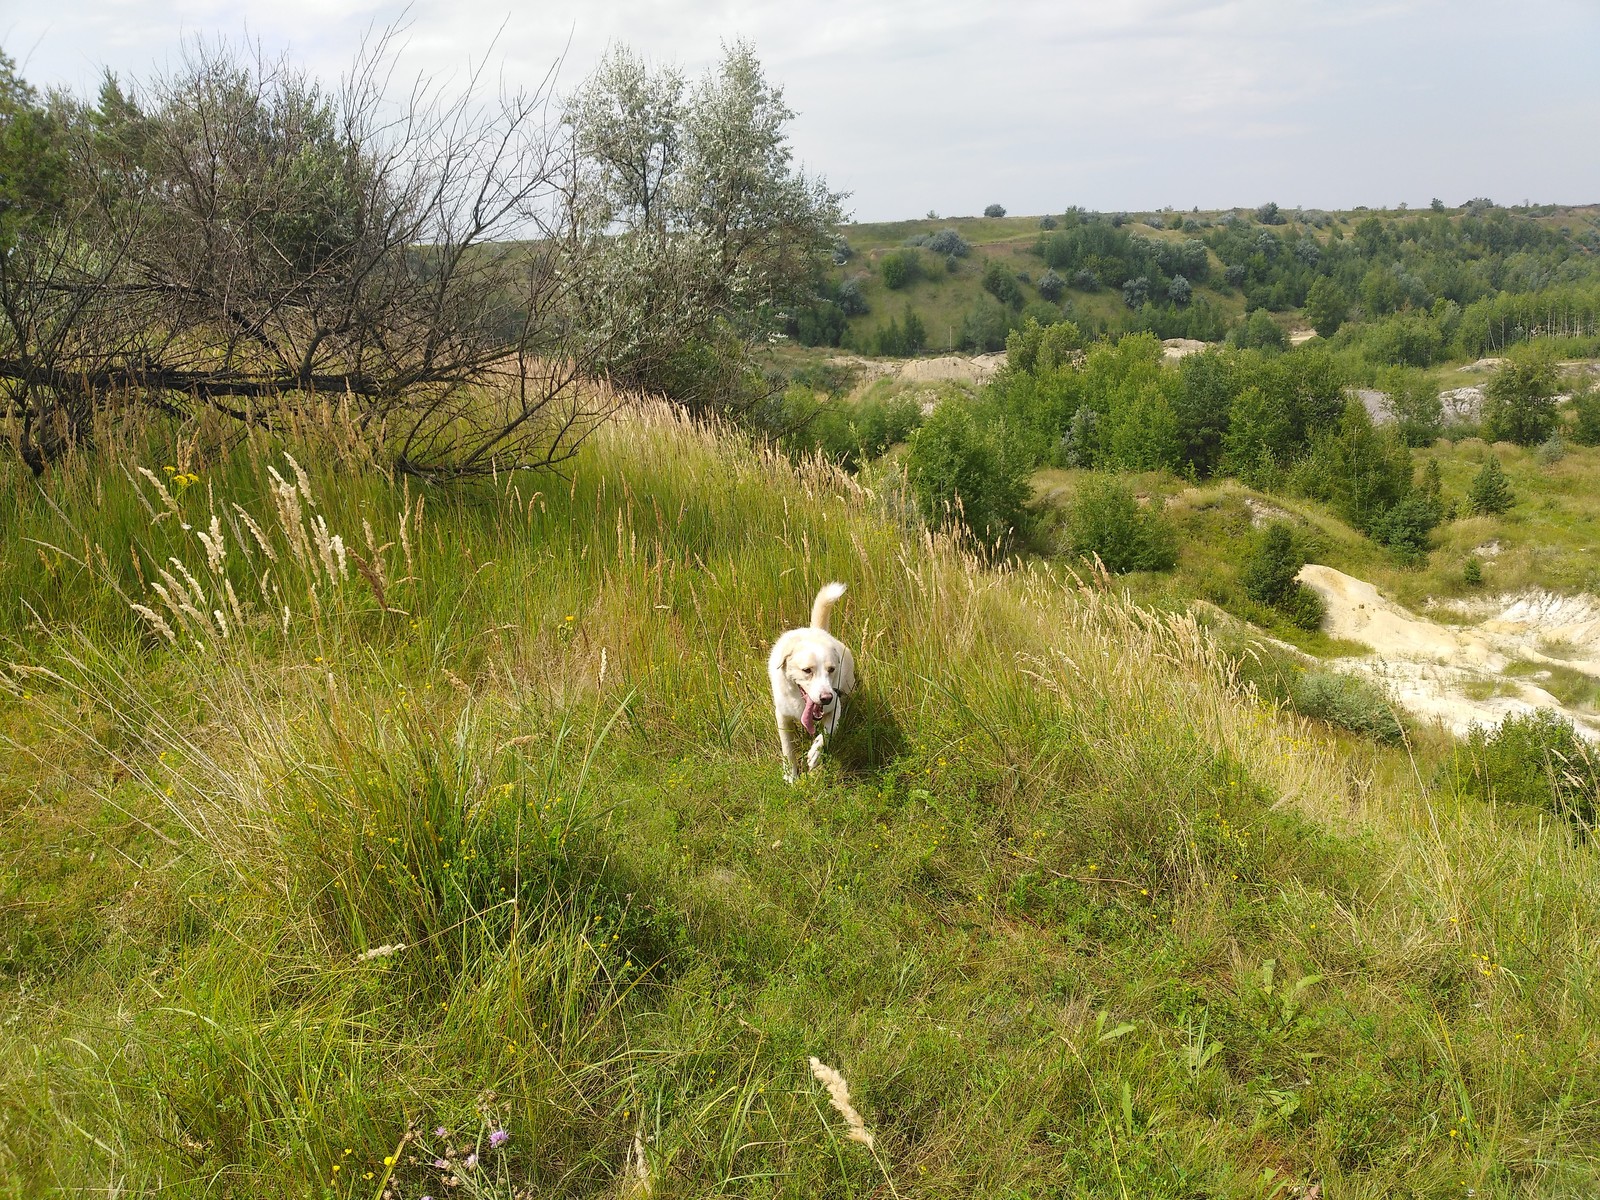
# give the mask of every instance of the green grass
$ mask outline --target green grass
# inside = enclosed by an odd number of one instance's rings
[[[1600,1068],[1595,1042],[1600,874],[1593,846],[1523,810],[1456,798],[1434,760],[1318,728],[1251,699],[1225,654],[1191,618],[1150,613],[1045,566],[993,569],[904,523],[882,500],[823,467],[796,467],[651,410],[601,432],[563,478],[504,478],[479,490],[419,492],[302,444],[303,485],[279,446],[260,441],[225,453],[212,431],[154,428],[72,461],[38,486],[10,459],[0,471],[0,560],[0,679],[0,935],[8,1015],[0,1024],[0,1196],[89,1190],[192,1195],[441,1195],[434,1156],[453,1157],[462,1195],[1288,1197],[1586,1195],[1600,1187]],[[763,675],[763,650],[834,576],[850,584],[835,627],[856,649],[864,683],[825,768],[795,788],[782,784]],[[807,1065],[810,1055],[842,1071],[876,1145],[854,1144]],[[198,476],[167,504],[135,465]],[[209,564],[200,538],[215,514],[228,550]]]
[[[1574,708],[1600,709],[1600,680],[1589,674],[1566,666],[1527,661],[1518,661],[1507,664],[1504,673],[1510,676],[1526,679],[1553,695],[1564,705]]]

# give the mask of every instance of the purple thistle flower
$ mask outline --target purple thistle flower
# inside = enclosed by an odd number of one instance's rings
[[[449,1131],[444,1126],[439,1126],[433,1131],[435,1136],[439,1138],[447,1138],[449,1135]]]
[[[469,1154],[464,1161],[464,1167],[469,1170],[474,1169],[478,1162],[478,1157],[475,1152]]]
[[[505,1129],[501,1128],[491,1132],[489,1136],[489,1143],[491,1147],[497,1149],[505,1145],[510,1139],[510,1135]]]
[[[449,1169],[450,1164],[448,1160],[444,1158],[437,1158],[431,1163],[434,1167],[441,1170],[445,1170]]]

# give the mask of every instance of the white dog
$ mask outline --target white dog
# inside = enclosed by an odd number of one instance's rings
[[[785,764],[785,779],[794,783],[800,771],[794,727],[797,723],[814,739],[806,756],[807,769],[814,769],[838,722],[842,707],[842,698],[855,687],[854,660],[850,650],[827,631],[832,608],[845,591],[843,583],[826,583],[814,599],[810,627],[790,630],[779,637],[768,657],[776,720]]]

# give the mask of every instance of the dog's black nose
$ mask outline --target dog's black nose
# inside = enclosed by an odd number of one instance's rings
[[[832,693],[826,693],[818,698],[818,704],[825,707],[832,703],[834,696]]]

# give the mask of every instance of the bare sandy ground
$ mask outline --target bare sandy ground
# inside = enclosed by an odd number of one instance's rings
[[[1002,351],[971,357],[949,355],[930,358],[919,358],[908,361],[899,368],[898,377],[906,382],[967,382],[981,384],[993,377],[1006,363],[1006,353]]]
[[[1600,742],[1600,713],[1567,707],[1537,683],[1541,667],[1564,667],[1600,678],[1600,603],[1591,598],[1538,593],[1499,599],[1456,610],[1456,615],[1479,622],[1473,625],[1450,625],[1419,616],[1382,597],[1371,584],[1322,565],[1307,564],[1299,578],[1321,596],[1328,610],[1323,629],[1331,636],[1365,644],[1373,654],[1328,661],[1330,668],[1368,676],[1383,685],[1401,706],[1425,720],[1436,720],[1453,733],[1464,734],[1474,725],[1494,725],[1509,715],[1545,708],[1558,709],[1582,734]],[[1503,673],[1513,662],[1534,663],[1533,673],[1516,678]]]
[[[861,383],[868,384],[881,378],[891,378],[910,383],[959,382],[980,385],[987,382],[1006,364],[1006,353],[1002,352],[973,356],[949,355],[912,359],[900,362],[847,354],[834,355],[828,360],[831,365],[852,367],[860,371]]]
[[[1202,352],[1207,349],[1209,344],[1201,340],[1186,338],[1171,338],[1162,340],[1163,358],[1169,362],[1175,362],[1191,354]]]

